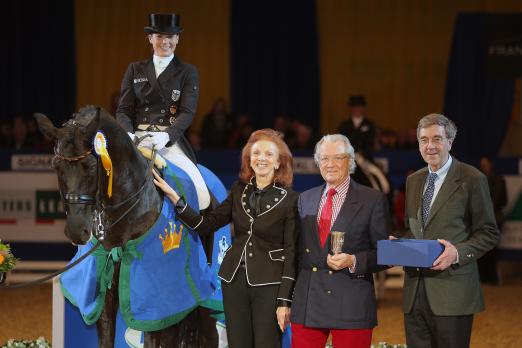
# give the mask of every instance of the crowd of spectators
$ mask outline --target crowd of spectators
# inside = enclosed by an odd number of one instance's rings
[[[193,129],[189,130],[188,137],[192,145],[195,150],[206,149],[239,149],[243,147],[251,134],[256,128],[255,123],[248,114],[242,113],[235,117],[228,112],[226,102],[224,98],[220,97],[214,103],[211,110],[203,117],[201,128],[199,132]],[[275,116],[271,127],[281,133],[291,150],[311,150],[315,144],[317,135],[315,134],[310,126],[297,119],[294,119],[287,115],[281,114]]]
[[[12,120],[4,119],[0,121],[0,148],[14,150],[45,150],[52,149],[52,145],[49,139],[46,139],[40,132],[37,126],[35,119],[31,117],[25,117],[21,115],[16,115]]]

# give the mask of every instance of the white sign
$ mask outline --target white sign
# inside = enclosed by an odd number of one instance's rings
[[[294,157],[293,162],[293,166],[294,174],[318,174],[320,173],[319,169],[316,164],[313,157]]]
[[[17,154],[11,156],[11,169],[15,171],[33,171],[52,170],[52,160],[54,156],[49,154]]]
[[[57,177],[54,172],[44,173],[0,172],[0,238],[12,242],[67,242],[64,232],[65,223],[63,206],[58,189]]]

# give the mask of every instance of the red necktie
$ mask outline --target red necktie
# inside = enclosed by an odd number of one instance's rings
[[[326,202],[322,208],[318,227],[319,229],[319,235],[321,246],[324,247],[330,231],[332,214],[333,197],[336,192],[334,188],[328,190]]]

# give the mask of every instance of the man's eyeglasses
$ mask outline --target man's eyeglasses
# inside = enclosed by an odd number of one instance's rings
[[[339,163],[341,162],[349,156],[345,155],[336,155],[334,156],[321,156],[319,159],[320,163],[322,164],[326,164],[330,162],[330,161],[334,163]]]
[[[438,146],[442,144],[446,138],[444,137],[438,136],[436,136],[432,138],[423,137],[419,139],[419,144],[422,146],[427,146],[431,140],[431,142],[433,145]]]

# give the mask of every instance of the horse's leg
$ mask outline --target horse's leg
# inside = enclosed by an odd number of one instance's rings
[[[182,347],[178,345],[179,327],[179,324],[161,330],[150,332],[145,332],[144,337],[144,348],[167,348],[171,347],[175,348]]]
[[[179,338],[177,347],[194,348],[192,347],[205,348],[209,347],[214,348],[218,347],[218,341],[219,339],[216,327],[216,320],[209,316],[210,312],[207,308],[199,307],[192,311],[184,320],[179,323],[180,328],[179,331]]]
[[[216,320],[210,316],[211,312],[209,309],[203,307],[199,307],[196,311],[198,315],[199,331],[199,347],[202,348],[218,347],[219,338],[216,326]]]
[[[119,262],[114,265],[114,272],[111,289],[107,289],[103,310],[97,322],[96,322],[98,338],[98,348],[110,348],[114,347],[116,324],[116,316],[119,304],[118,291],[118,285],[120,264]]]

